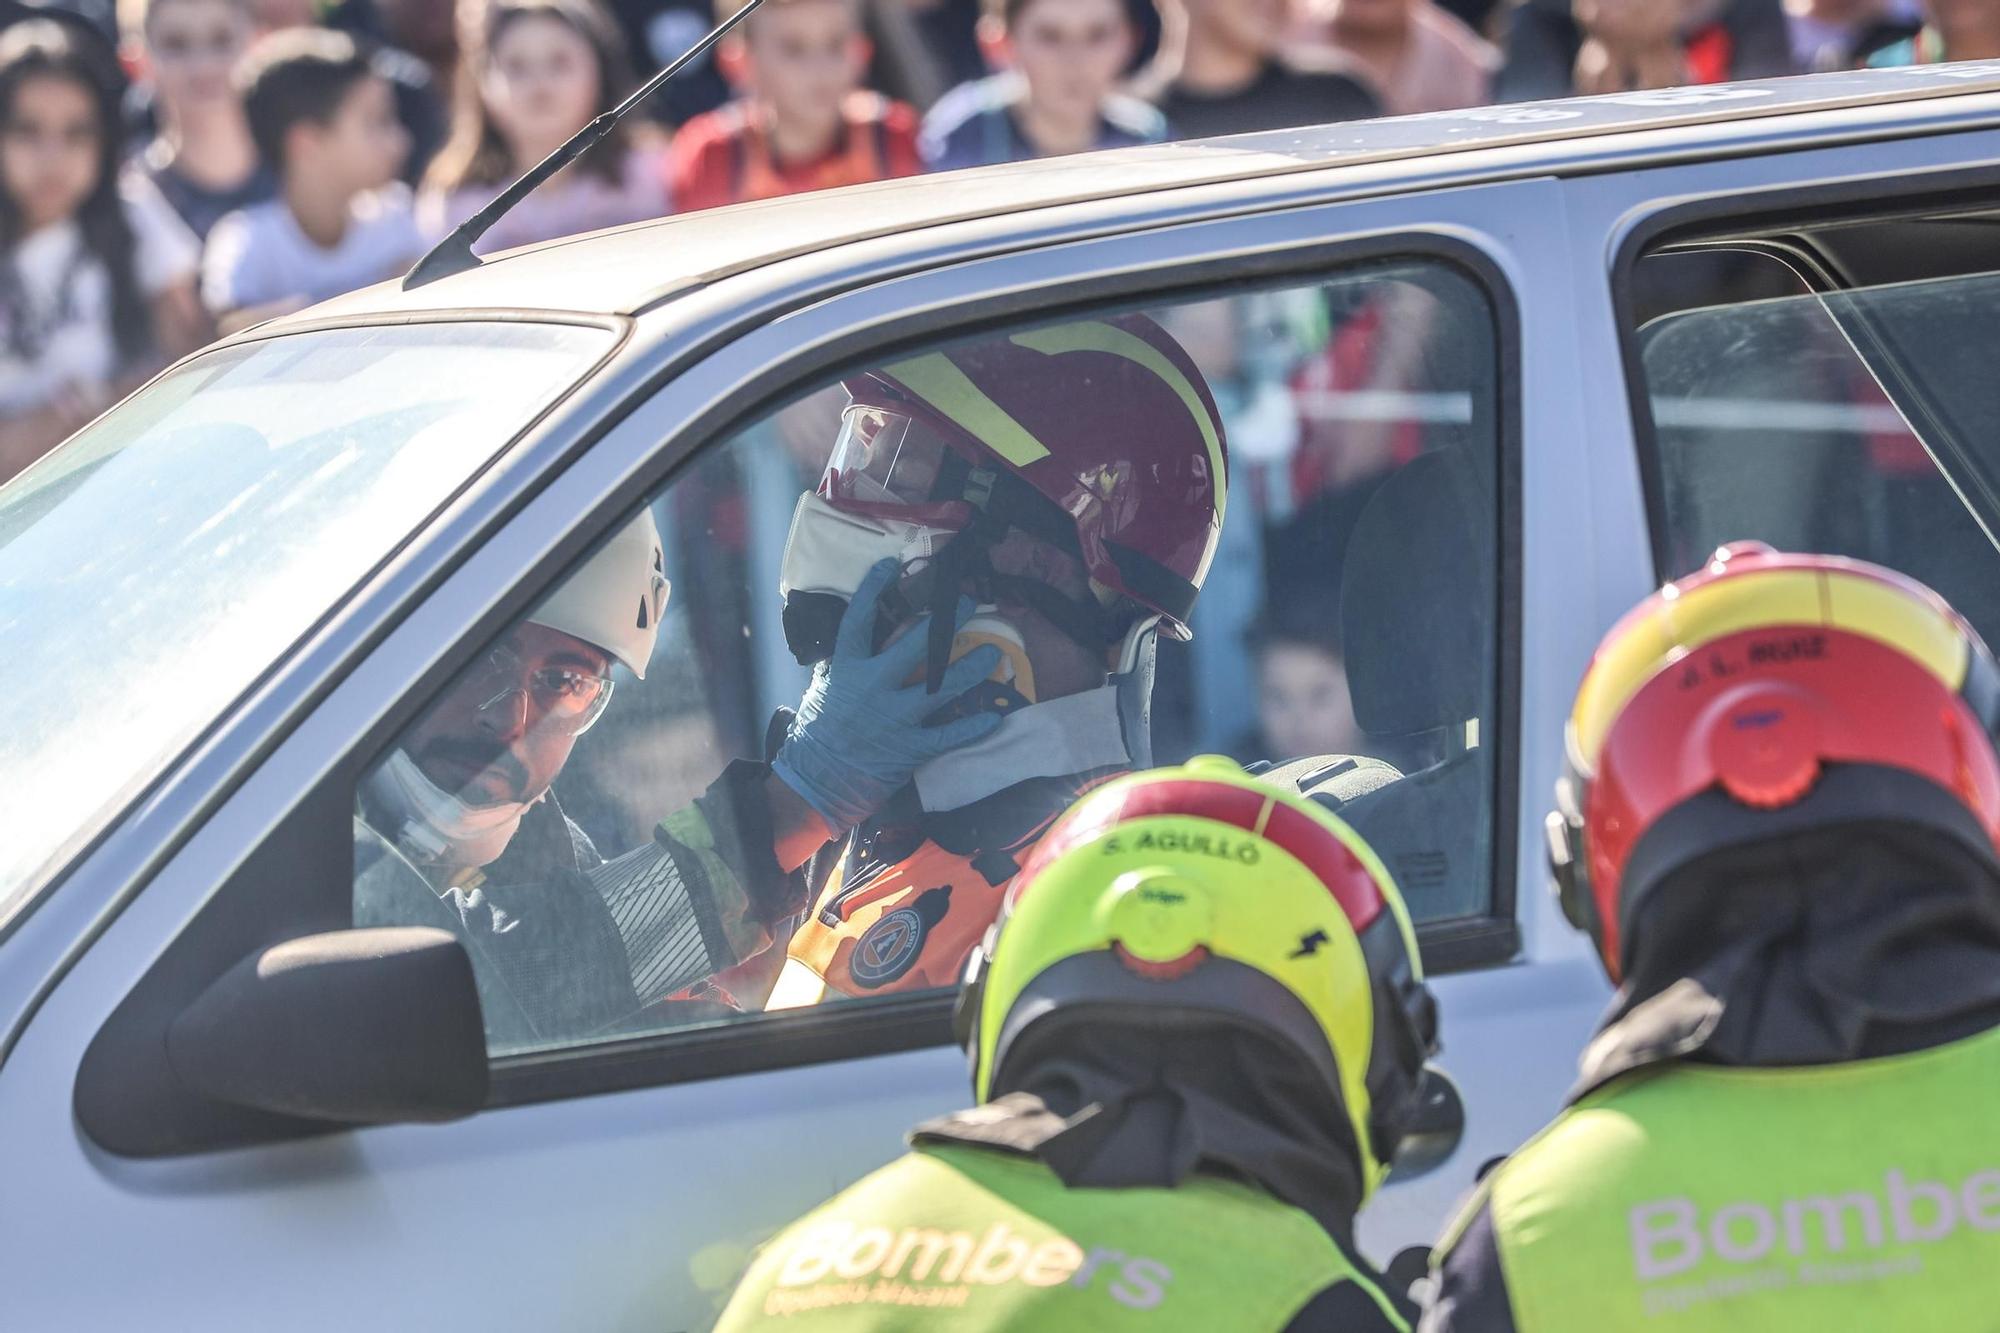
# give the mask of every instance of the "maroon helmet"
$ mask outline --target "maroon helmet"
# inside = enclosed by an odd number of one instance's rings
[[[1074,638],[1114,638],[1135,617],[1102,614],[1121,597],[1162,617],[1169,634],[1187,639],[1187,620],[1214,553],[1227,498],[1227,449],[1223,422],[1200,370],[1182,347],[1150,317],[1126,315],[1076,321],[900,361],[847,382],[853,401],[821,487],[822,496],[842,510],[959,533],[945,548],[953,566],[976,577],[977,553],[1015,527],[1076,552],[1098,589],[1097,623],[1085,625],[1085,613],[1040,602]]]

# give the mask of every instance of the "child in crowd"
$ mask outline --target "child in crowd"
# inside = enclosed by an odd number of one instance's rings
[[[477,39],[464,54],[451,136],[427,175],[417,220],[428,241],[453,229],[623,96],[628,79],[617,29],[594,0],[492,0]],[[620,126],[568,168],[529,195],[487,233],[480,248],[487,252],[661,216],[668,207],[654,161],[633,149]]]
[[[325,26],[352,34],[369,52],[374,71],[391,84],[399,117],[412,142],[400,178],[414,187],[441,146],[446,133],[444,100],[454,84],[441,80],[430,61],[392,43],[399,29],[391,26],[378,6],[365,0],[244,0],[252,16],[255,38],[290,29]],[[454,0],[419,0],[420,6],[456,14],[476,27],[484,7],[483,0],[465,0],[454,7]],[[436,25],[426,22],[419,26],[434,37]]]
[[[1150,105],[1115,92],[1136,48],[1137,35],[1123,0],[987,0],[979,34],[990,64],[1004,71],[947,93],[926,117],[920,146],[929,169],[942,170],[1161,141],[1166,137],[1166,120]]]
[[[679,209],[690,210],[919,173],[923,167],[916,148],[917,116],[911,108],[860,88],[872,49],[862,30],[858,0],[769,0],[718,47],[717,57],[740,98],[720,109],[689,121],[675,138],[669,157],[670,195]],[[746,0],[718,0],[718,18],[727,18],[742,8]]]
[[[93,417],[165,360],[197,346],[205,330],[192,290],[199,245],[155,190],[140,178],[119,178],[120,120],[106,72],[79,33],[50,19],[21,20],[0,33],[0,481],[11,476]]]
[[[1334,69],[1299,69],[1283,61],[1278,54],[1295,16],[1292,0],[1176,0],[1180,11],[1180,49],[1163,59],[1156,101],[1178,138],[1197,138],[1282,129],[1369,117],[1379,113],[1379,103],[1362,82]]]
[[[1338,610],[1331,598],[1306,598],[1306,604],[1282,614],[1269,609],[1255,621],[1246,637],[1256,666],[1258,737],[1241,748],[1244,760],[1268,759],[1276,762],[1316,755],[1364,753],[1367,749],[1364,735],[1356,720],[1338,632]]]
[[[222,317],[226,331],[390,277],[407,269],[422,252],[407,189],[395,180],[410,142],[397,118],[391,86],[373,70],[368,56],[344,33],[300,28],[271,35],[252,49],[239,76],[254,137],[281,180],[279,197],[225,217],[211,235],[203,266],[203,295],[210,308]]]
[[[198,237],[204,237],[224,215],[274,197],[277,180],[257,151],[232,73],[250,41],[252,22],[247,0],[125,0],[118,8],[126,64],[151,91],[156,134],[140,152],[136,164]]]

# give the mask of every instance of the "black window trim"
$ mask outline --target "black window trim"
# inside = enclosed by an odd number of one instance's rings
[[[1634,275],[1639,261],[1660,249],[1709,241],[1732,243],[1732,248],[1762,248],[1793,268],[1815,291],[1838,290],[1846,284],[1836,265],[1810,247],[1793,244],[1745,247],[1731,235],[1746,229],[1766,231],[1837,221],[1883,220],[1898,217],[1921,218],[1978,205],[2000,208],[2000,163],[1925,172],[1922,191],[1910,192],[1907,177],[1872,177],[1800,186],[1780,185],[1745,196],[1742,192],[1717,194],[1653,211],[1626,231],[1614,252],[1611,267],[1613,311],[1644,504],[1655,583],[1665,583],[1686,573],[1673,562],[1661,450],[1637,339]]]
[[[1521,602],[1521,422],[1518,306],[1499,266],[1466,240],[1421,228],[1327,241],[1288,242],[1138,273],[1126,271],[1047,281],[910,313],[887,338],[878,324],[804,349],[709,406],[635,471],[619,493],[580,517],[379,716],[250,854],[113,1011],[85,1059],[84,1075],[106,1071],[133,1043],[119,1038],[127,1016],[169,988],[189,995],[217,975],[209,956],[228,951],[213,944],[187,950],[213,931],[242,945],[350,927],[351,881],[344,846],[357,776],[477,649],[532,604],[535,597],[629,509],[630,495],[657,495],[696,457],[791,397],[795,387],[943,337],[1086,310],[1198,301],[1265,287],[1330,279],[1338,269],[1397,261],[1434,261],[1456,270],[1480,291],[1491,315],[1498,384],[1496,680],[1495,718],[1480,744],[1492,746],[1496,782],[1489,913],[1428,923],[1419,930],[1427,968],[1435,975],[1506,962],[1520,952],[1515,886]],[[950,1044],[950,993],[925,993],[581,1044],[494,1060],[489,1109],[896,1053]],[[220,1125],[172,1151],[205,1151],[330,1132],[342,1126],[225,1114]],[[275,935],[272,921],[242,920],[239,891],[284,877],[324,879],[338,860],[341,903],[317,886],[288,903]],[[630,394],[629,405],[588,432],[596,440],[650,400],[666,379],[658,375]],[[820,295],[832,299],[912,275],[891,275]],[[567,469],[582,455],[579,445],[558,466]],[[79,1104],[91,1078],[79,1076]]]

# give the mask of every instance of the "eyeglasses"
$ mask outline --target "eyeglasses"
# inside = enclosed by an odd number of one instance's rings
[[[577,735],[588,729],[602,714],[611,696],[614,682],[610,677],[569,666],[546,666],[529,671],[519,655],[507,647],[497,647],[465,676],[466,687],[477,696],[485,697],[476,710],[483,712],[518,694],[525,695],[531,712],[529,726],[545,723],[566,734]]]

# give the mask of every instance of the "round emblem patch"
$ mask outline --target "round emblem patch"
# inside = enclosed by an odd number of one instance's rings
[[[926,927],[923,917],[912,907],[904,907],[886,914],[870,926],[859,939],[849,962],[849,972],[857,985],[867,988],[880,987],[904,975],[914,963],[921,949]]]

